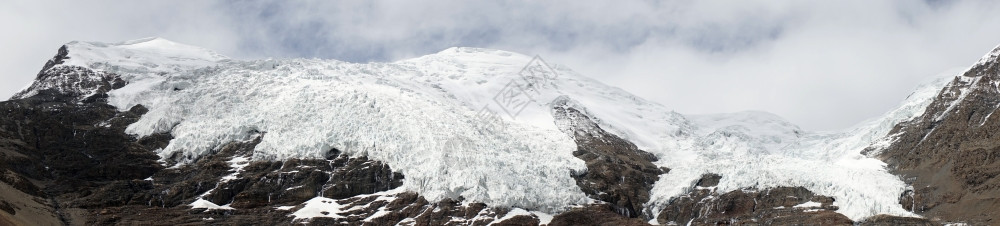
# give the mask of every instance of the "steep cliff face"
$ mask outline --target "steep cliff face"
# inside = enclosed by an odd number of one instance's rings
[[[833,203],[837,200],[831,197],[818,195],[802,187],[779,187],[763,189],[749,188],[721,193],[715,188],[724,176],[715,174],[705,174],[686,194],[674,199],[656,216],[655,220],[662,225],[935,225],[940,223],[917,217],[905,217],[885,215],[879,215],[859,221],[853,221],[845,215],[835,212],[840,208]]]
[[[993,116],[1000,106],[1000,63],[996,60],[1000,50],[998,47],[962,74],[954,78],[937,96],[933,102],[920,117],[896,126],[890,136],[894,142],[880,153],[880,157],[911,186],[912,190],[901,195],[901,204],[909,210],[929,217],[955,221],[967,221],[973,224],[991,225],[1000,222],[1000,175],[1000,119],[1000,114]]]
[[[643,204],[649,201],[649,193],[660,174],[667,173],[670,169],[660,168],[652,163],[658,160],[654,155],[638,149],[634,144],[604,130],[598,125],[586,114],[576,108],[582,108],[577,104],[572,104],[572,100],[565,98],[553,102],[553,117],[560,128],[575,139],[578,149],[573,154],[586,162],[588,170],[574,175],[578,186],[593,199],[608,202],[615,211],[622,215],[634,218],[643,214]]]

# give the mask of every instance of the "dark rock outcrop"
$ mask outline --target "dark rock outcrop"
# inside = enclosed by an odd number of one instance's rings
[[[858,223],[857,225],[866,226],[893,226],[897,225],[920,226],[926,226],[941,225],[941,223],[937,223],[931,222],[926,219],[920,218],[900,217],[896,216],[880,215],[875,215],[877,216],[870,217]]]
[[[686,195],[673,199],[668,205],[664,207],[657,217],[657,221],[661,224],[672,224],[713,225],[717,224],[784,225],[852,225],[853,221],[845,216],[835,212],[838,208],[832,205],[834,199],[829,197],[815,195],[803,187],[782,187],[759,190],[748,189],[732,191],[721,194],[717,193],[713,187],[721,177],[713,174],[707,174],[699,181],[699,185]],[[815,205],[801,205],[808,203]]]
[[[46,62],[36,78],[36,80],[42,78],[41,76],[49,69],[62,64],[68,59],[69,59],[68,54],[68,48],[65,44],[57,50],[57,54],[52,58]]]
[[[587,115],[574,107],[570,100],[562,98],[553,102],[553,115],[559,128],[574,138],[578,148],[573,154],[586,162],[588,171],[573,175],[582,191],[592,198],[610,203],[617,213],[629,217],[639,217],[642,213],[643,204],[649,200],[649,192],[655,182],[659,179],[659,175],[668,172],[670,169],[660,168],[651,163],[657,161],[656,157],[649,153],[638,149],[636,145],[604,130]]]
[[[672,199],[669,204],[663,207],[656,219],[659,224],[696,225],[853,225],[857,223],[864,225],[880,225],[896,223],[907,225],[919,225],[932,224],[927,219],[890,216],[881,216],[873,217],[861,222],[855,222],[840,213],[834,212],[839,208],[833,204],[835,198],[817,195],[802,187],[780,187],[764,189],[742,189],[719,194],[714,187],[723,176],[712,174],[705,174],[688,194]]]
[[[16,210],[14,206],[8,202],[4,200],[0,200],[0,210],[6,212],[11,215],[16,215]]]
[[[481,203],[472,203],[464,204],[460,201],[448,199],[437,202],[430,202],[420,195],[410,192],[402,192],[393,194],[363,195],[334,201],[345,207],[341,208],[349,210],[339,213],[328,213],[331,217],[322,217],[300,220],[295,222],[317,225],[341,224],[346,225],[479,225],[487,225],[491,223],[502,223],[508,225],[538,225],[538,218],[531,215],[521,215],[517,217],[513,217],[499,221],[511,210],[503,208],[489,208]],[[339,215],[332,218],[333,214]]]
[[[615,226],[619,225],[623,226],[640,225],[650,225],[637,218],[629,218],[621,215],[617,212],[617,208],[606,204],[599,204],[570,210],[558,215],[554,216],[549,226],[585,226],[598,225]]]
[[[52,67],[39,73],[38,77],[31,86],[27,89],[14,95],[14,99],[23,99],[41,92],[47,92],[51,94],[58,94],[58,100],[72,103],[75,102],[83,102],[88,103],[99,102],[106,99],[108,91],[126,86],[124,85],[128,84],[117,75],[104,72],[98,72],[83,67],[75,66],[61,66],[57,67]]]

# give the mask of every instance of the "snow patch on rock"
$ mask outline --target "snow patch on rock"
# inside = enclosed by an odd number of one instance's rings
[[[190,204],[190,207],[191,205],[193,209],[204,209],[213,210],[218,209],[229,210],[234,209],[227,204],[227,205],[220,206],[216,204],[206,200],[199,198],[198,199]]]
[[[295,216],[294,219],[306,219],[319,217],[332,218],[344,218],[340,214],[346,211],[342,210],[344,206],[338,203],[337,200],[323,197],[316,197],[305,202],[302,208],[291,214],[291,215]]]

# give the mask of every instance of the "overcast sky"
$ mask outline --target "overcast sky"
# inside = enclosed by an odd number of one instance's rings
[[[685,114],[715,113],[754,110],[773,112],[806,129],[821,130],[843,129],[893,109],[922,81],[946,71],[965,68],[1000,43],[1000,1],[778,1],[432,1],[182,1],[86,1],[47,2],[30,0],[7,0],[0,3],[0,97],[7,97],[29,84],[44,62],[55,54],[59,46],[73,40],[115,42],[153,36],[212,49],[234,58],[293,57],[326,58],[357,62],[397,60],[436,52],[452,46],[486,47],[540,55],[551,63],[565,65],[583,74],[621,88]]]

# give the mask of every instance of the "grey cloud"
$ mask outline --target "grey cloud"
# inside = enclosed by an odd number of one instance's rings
[[[436,52],[451,46],[466,46],[495,48],[545,56],[549,62],[566,65],[586,75],[619,87],[684,113],[705,113],[757,110],[773,112],[809,129],[841,129],[894,108],[921,80],[951,68],[967,66],[1000,42],[999,3],[989,1],[601,1],[225,1],[176,3],[169,1],[138,2],[118,1],[44,3],[16,0],[0,6],[0,26],[15,35],[0,37],[5,53],[0,61],[4,81],[0,93],[8,96],[29,82],[32,76],[60,44],[73,40],[118,41],[157,35],[180,42],[207,47],[238,58],[285,57],[308,57],[331,58],[355,62],[396,60]]]

